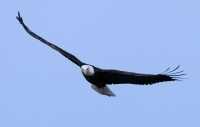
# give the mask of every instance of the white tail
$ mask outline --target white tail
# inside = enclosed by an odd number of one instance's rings
[[[115,95],[107,86],[103,87],[100,88],[94,85],[91,85],[92,90],[93,89],[97,92],[103,95],[111,96],[115,96]]]

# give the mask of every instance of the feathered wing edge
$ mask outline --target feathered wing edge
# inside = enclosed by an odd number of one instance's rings
[[[170,78],[174,81],[181,81],[181,80],[186,78],[183,76],[187,76],[186,75],[184,72],[184,70],[179,70],[180,66],[180,65],[173,67],[171,66],[166,69],[161,73],[159,74],[162,75],[166,75],[170,77],[172,77]]]
[[[61,48],[57,46],[46,40],[29,29],[30,28],[26,25],[25,24],[23,21],[22,16],[21,18],[20,12],[18,12],[18,16],[16,18],[28,34],[34,38],[38,40],[47,45],[53,49],[57,51],[64,56],[80,67],[81,66],[85,64],[85,63],[82,62],[77,58],[73,55],[67,52]]]

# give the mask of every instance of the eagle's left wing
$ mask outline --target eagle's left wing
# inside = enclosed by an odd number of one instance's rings
[[[169,67],[164,73],[156,74],[144,74],[129,72],[122,71],[116,70],[102,70],[97,74],[101,76],[104,83],[109,84],[133,84],[144,85],[148,85],[160,82],[170,81],[174,81],[179,80],[182,78],[180,77],[186,74],[183,74],[183,71],[177,71],[177,69],[181,66],[178,66],[172,70],[171,71]]]

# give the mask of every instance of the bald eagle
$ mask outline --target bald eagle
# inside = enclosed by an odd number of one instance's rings
[[[88,64],[79,60],[78,58],[66,51],[54,44],[46,40],[29,29],[29,28],[24,22],[18,11],[18,15],[16,18],[25,30],[29,35],[45,44],[58,52],[71,61],[79,67],[83,75],[87,81],[91,83],[91,88],[95,90],[97,92],[103,95],[111,96],[115,96],[115,94],[111,91],[107,85],[114,84],[129,84],[146,85],[150,85],[161,82],[170,81],[179,81],[182,77],[184,75],[183,71],[176,71],[178,70],[180,66],[178,66],[174,68],[167,68],[164,72],[157,74],[146,74],[130,72],[118,70],[110,69],[103,69],[93,66],[95,65]]]

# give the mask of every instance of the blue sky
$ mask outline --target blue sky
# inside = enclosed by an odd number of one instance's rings
[[[146,126],[163,127],[176,126],[189,127],[187,126],[200,127],[200,103],[199,99],[200,95],[199,75],[200,55],[200,2],[196,0],[142,0],[138,1],[134,0],[101,0],[97,1],[91,0],[76,0],[72,1],[64,0],[54,1],[48,0],[38,1],[40,0],[29,1],[21,0],[15,1],[7,0],[0,3],[1,18],[0,31],[1,37],[0,56],[1,60],[0,65],[0,127],[49,127],[84,126],[88,127],[92,126],[101,127],[113,126],[117,127],[126,126],[137,126],[141,127]],[[172,65],[180,65],[188,75],[188,79],[178,82],[174,82],[164,83],[152,86],[145,86],[123,85],[110,86],[118,97],[112,98],[99,95],[92,90],[81,74],[79,68],[60,55],[56,52],[27,35],[15,19],[18,10],[20,11],[26,23],[35,32],[65,49],[74,54],[85,62],[104,68],[111,68],[137,72],[152,73],[158,73]]]

